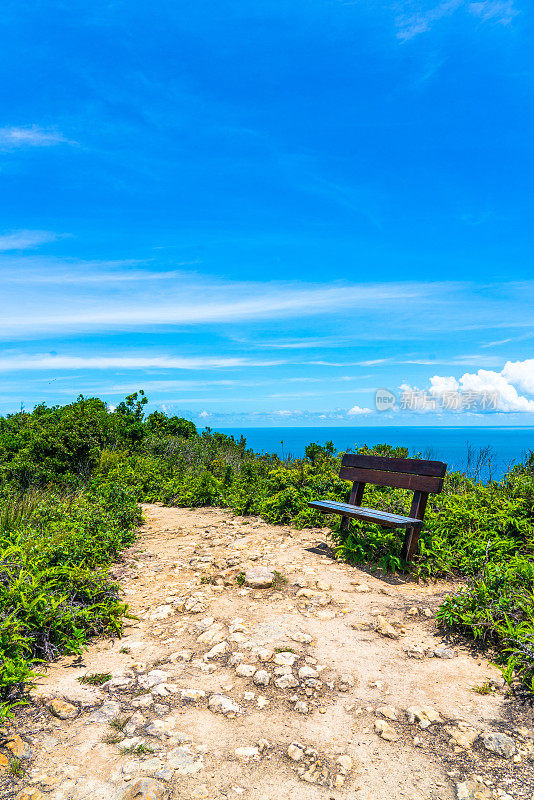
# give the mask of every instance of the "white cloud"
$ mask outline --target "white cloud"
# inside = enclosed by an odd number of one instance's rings
[[[0,148],[5,149],[9,149],[27,147],[44,147],[64,143],[72,143],[56,130],[41,128],[34,125],[27,127],[23,127],[9,126],[0,128]]]
[[[442,0],[436,4],[431,5],[423,0],[417,4],[419,8],[411,13],[401,13],[397,18],[397,37],[402,41],[406,41],[428,31],[441,20],[451,16],[457,12],[463,10],[484,22],[497,23],[507,26],[519,12],[515,7],[513,0],[482,0],[478,2],[469,2],[469,0]],[[413,8],[413,3],[408,6]]]
[[[483,0],[480,2],[470,2],[467,7],[469,12],[485,21],[494,22],[505,25],[509,24],[519,12],[515,7],[513,0]]]
[[[149,369],[147,368],[189,370],[245,367],[258,366],[262,367],[279,365],[284,362],[276,361],[259,361],[238,357],[189,357],[167,356],[132,356],[128,355],[87,357],[83,356],[63,356],[42,354],[31,356],[0,356],[0,372],[30,371],[41,370],[61,371],[68,370]]]
[[[457,380],[453,377],[445,377],[434,375],[430,380],[430,394],[435,395],[445,392],[455,392],[459,390],[459,385]]]
[[[517,390],[506,378],[502,373],[480,369],[476,374],[467,373],[460,378],[461,390],[464,392],[497,393],[497,403],[496,410],[508,412],[517,411],[523,412],[526,411],[534,412],[534,399],[530,400],[518,394]]]
[[[358,343],[374,340],[428,339],[432,334],[468,330],[522,327],[530,331],[533,327],[530,310],[534,300],[534,282],[499,284],[482,287],[469,283],[447,282],[423,283],[409,282],[362,284],[234,281],[183,271],[151,273],[149,269],[138,269],[139,262],[88,262],[13,255],[0,257],[0,278],[3,296],[0,336],[7,340],[47,338],[92,332],[143,331],[172,327],[176,330],[194,326],[245,323],[253,324],[265,320],[289,319],[293,321],[326,315],[339,320],[342,340],[357,333]],[[342,363],[335,358],[310,361],[317,365],[379,367],[392,361],[379,357]],[[491,356],[473,356],[459,358],[451,363],[492,367],[502,363]],[[418,309],[417,316],[411,312],[415,303]],[[427,359],[424,363],[440,363]]]
[[[399,303],[424,305],[426,297],[436,291],[436,284],[429,289],[428,285],[411,283],[400,284],[334,285],[297,285],[269,283],[260,284],[234,283],[199,278],[195,275],[182,275],[171,285],[159,291],[154,287],[141,294],[136,287],[129,292],[118,289],[103,293],[96,282],[94,293],[68,293],[64,285],[60,287],[52,303],[50,294],[44,295],[37,286],[32,292],[31,284],[25,288],[31,299],[24,304],[26,313],[21,313],[22,297],[20,293],[12,294],[17,309],[12,308],[11,314],[3,313],[2,328],[4,335],[16,335],[18,331],[35,334],[41,331],[49,334],[54,331],[98,329],[103,330],[139,328],[144,326],[213,324],[301,315],[310,316],[341,311],[348,308],[377,312],[386,309],[394,310]]]
[[[501,371],[480,369],[475,373],[466,372],[458,380],[453,376],[445,376],[435,375],[430,378],[430,384],[427,392],[419,390],[405,384],[401,385],[401,391],[406,395],[413,395],[414,410],[431,412],[448,410],[457,411],[495,411],[508,413],[513,412],[534,412],[534,359],[523,361],[507,362]]]
[[[43,244],[55,241],[63,236],[52,231],[34,230],[20,230],[0,235],[0,252],[16,250],[31,249]],[[19,276],[19,281],[23,280],[27,282],[29,276]]]
[[[356,405],[347,411],[349,416],[358,416],[367,415],[372,413],[371,409],[362,407]]]
[[[210,415],[207,411],[203,410],[205,411],[200,412],[199,417],[204,418],[206,418],[210,416]]]

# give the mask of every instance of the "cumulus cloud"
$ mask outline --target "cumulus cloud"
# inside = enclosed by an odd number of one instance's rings
[[[359,416],[366,415],[372,413],[370,409],[356,405],[347,411],[349,416]]]
[[[520,391],[524,392],[528,394],[534,395],[534,359],[528,359],[530,360],[512,362],[508,361],[502,371],[503,376],[511,383],[518,387]]]
[[[412,410],[423,411],[461,411],[534,412],[534,359],[523,361],[507,362],[501,371],[480,369],[475,373],[466,372],[460,377],[435,375],[430,378],[428,390],[420,390],[405,384],[400,387],[403,394],[405,408],[411,408],[408,399],[410,395],[413,399]]]

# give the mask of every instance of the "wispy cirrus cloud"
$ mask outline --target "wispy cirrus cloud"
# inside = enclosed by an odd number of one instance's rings
[[[3,292],[3,313],[0,322],[0,335],[4,340],[52,338],[94,333],[181,331],[191,327],[224,325],[229,331],[231,340],[241,350],[251,349],[239,345],[262,341],[251,326],[245,338],[230,326],[286,319],[301,324],[303,320],[321,317],[329,322],[325,336],[316,336],[320,326],[314,325],[312,336],[277,337],[273,335],[277,328],[270,329],[263,349],[295,351],[299,348],[330,346],[337,340],[341,352],[350,351],[355,340],[359,349],[370,340],[426,339],[434,334],[504,328],[534,331],[531,309],[534,298],[534,282],[528,281],[481,285],[459,281],[356,283],[343,282],[325,283],[230,280],[183,269],[152,272],[138,262],[87,262],[26,256],[6,255],[0,258],[0,276]],[[320,366],[342,366],[377,367],[392,360],[371,352],[367,358],[346,360],[338,358],[309,361]],[[463,362],[491,366],[491,355],[464,357]],[[412,363],[438,363],[434,358],[416,358]]]
[[[75,144],[71,140],[67,139],[62,133],[54,129],[44,128],[34,125],[25,127],[9,126],[0,128],[0,149],[13,149],[29,147],[47,147],[62,144]]]
[[[40,230],[20,230],[16,231],[12,231],[8,233],[0,234],[0,252],[6,252],[10,251],[32,249],[46,243],[57,241],[59,239],[64,238],[65,234],[59,234],[52,231]],[[18,276],[18,280],[23,280],[27,282],[28,278],[26,274],[25,276]]]
[[[372,310],[393,308],[411,303],[424,304],[425,298],[436,291],[436,283],[429,289],[425,283],[402,283],[347,285],[339,284],[307,284],[234,282],[183,272],[158,289],[159,275],[153,282],[149,273],[145,275],[146,288],[142,293],[137,286],[128,287],[129,280],[115,282],[119,285],[102,292],[99,281],[94,281],[94,288],[81,291],[75,286],[70,288],[67,281],[50,286],[45,292],[39,277],[33,286],[30,279],[9,291],[10,275],[21,276],[14,263],[9,263],[5,282],[6,310],[0,324],[0,335],[7,337],[27,337],[94,330],[98,332],[148,328],[158,326],[185,326],[258,320],[337,313],[353,308]],[[102,274],[105,282],[107,271],[101,270],[95,274]]]
[[[39,354],[30,356],[24,355],[16,355],[0,356],[0,371],[5,372],[46,370],[51,371],[86,370],[112,370],[167,369],[192,370],[246,367],[259,366],[263,367],[279,365],[281,361],[256,360],[244,358],[221,357],[215,356],[193,357],[143,355],[137,356],[125,355],[103,356],[83,356]]]
[[[468,12],[485,21],[494,22],[505,25],[510,24],[515,17],[519,14],[519,10],[514,6],[514,0],[481,0],[481,1],[468,3]]]
[[[407,41],[430,30],[440,21],[462,10],[482,21],[508,26],[519,12],[515,5],[513,0],[481,0],[477,2],[469,2],[469,0],[442,0],[437,3],[422,2],[403,4],[403,10],[396,17],[397,37],[402,41]]]

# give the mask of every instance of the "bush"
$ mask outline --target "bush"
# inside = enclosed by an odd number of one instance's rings
[[[107,486],[103,492],[65,497],[49,492],[35,492],[23,498],[8,496],[4,498],[0,530],[0,716],[5,715],[19,701],[39,662],[49,660],[61,653],[79,653],[90,637],[102,633],[119,634],[126,606],[119,598],[119,587],[109,581],[106,567],[133,538],[133,529],[139,520],[139,512],[133,497],[120,488]]]

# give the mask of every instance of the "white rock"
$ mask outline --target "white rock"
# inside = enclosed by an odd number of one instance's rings
[[[261,647],[259,648],[253,648],[253,652],[257,655],[258,659],[263,662],[267,662],[271,660],[274,655],[274,650],[267,648]]]
[[[260,756],[260,751],[258,747],[248,746],[250,747],[240,747],[236,748],[234,752],[236,757],[240,760],[247,761],[252,760],[258,760]]]
[[[170,673],[160,670],[153,670],[147,674],[139,676],[138,681],[139,685],[143,688],[148,689],[162,683],[166,682],[170,676]]]
[[[236,668],[236,674],[240,677],[250,678],[255,674],[256,670],[256,666],[249,664],[239,664]]]
[[[221,623],[215,623],[196,638],[198,643],[212,646],[221,642],[225,639],[225,626]]]
[[[336,762],[338,766],[339,772],[343,775],[348,774],[352,768],[353,764],[352,758],[346,754],[339,756]]]
[[[392,721],[396,721],[398,717],[397,711],[393,706],[389,705],[385,705],[377,708],[377,713],[386,718]]]
[[[258,589],[263,588],[267,588],[273,585],[275,577],[274,573],[270,570],[264,567],[255,567],[245,572],[245,585],[249,587]]]
[[[211,711],[215,713],[221,713],[227,716],[234,716],[243,712],[241,708],[233,699],[221,694],[213,694],[209,699],[208,706]]]
[[[395,639],[399,639],[399,634],[387,619],[385,619],[382,615],[378,615],[376,619],[376,625],[375,630],[382,635],[388,638]]]
[[[113,677],[102,685],[102,689],[103,688],[109,691],[125,690],[130,688],[134,682],[132,677],[123,675],[118,675]]]
[[[419,722],[419,726],[422,730],[428,727],[433,723],[439,723],[443,722],[438,712],[433,708],[429,706],[412,706],[407,709],[406,713],[409,724],[414,724],[415,722]]]
[[[287,666],[291,667],[298,660],[298,656],[293,653],[287,651],[283,651],[275,654],[274,659],[274,663],[281,666]]]
[[[103,705],[88,717],[88,722],[102,723],[111,722],[115,720],[119,717],[121,709],[120,703],[113,701],[108,701],[103,703]]]
[[[292,743],[287,750],[287,754],[290,759],[294,761],[299,761],[303,758],[304,754],[304,746],[297,743]]]
[[[172,605],[161,605],[155,609],[150,615],[151,620],[161,620],[166,619],[175,613],[175,610]]]
[[[122,751],[137,747],[145,744],[145,740],[138,736],[136,737],[126,738],[124,739],[116,745],[118,749]]]
[[[196,702],[206,697],[206,693],[204,690],[198,689],[180,689],[180,693],[181,699],[185,702]]]
[[[196,628],[202,632],[207,630],[213,625],[215,621],[212,616],[208,616],[194,622],[195,629]]]
[[[139,708],[147,708],[154,704],[154,700],[151,694],[147,694],[136,698],[132,701],[132,706]]]
[[[439,647],[434,649],[433,653],[435,658],[450,659],[454,658],[455,654],[453,650],[449,648],[444,646]]]
[[[398,736],[396,732],[392,726],[384,719],[376,719],[374,722],[374,729],[377,734],[387,741],[398,741]]]
[[[268,686],[271,678],[271,674],[265,670],[258,670],[255,674],[253,680],[256,685],[261,686]]]
[[[274,679],[274,685],[281,690],[285,690],[291,688],[295,688],[299,685],[299,681],[291,674],[285,674]]]
[[[169,738],[174,726],[173,721],[158,719],[153,719],[146,729],[146,732],[150,735],[159,738]]]
[[[189,662],[192,658],[194,654],[192,650],[188,649],[185,650],[181,650],[171,654],[168,658],[168,661],[172,663]]]
[[[177,770],[178,773],[182,775],[189,775],[194,774],[203,768],[203,761],[202,757],[197,758],[185,748],[181,747],[177,747],[169,752],[167,755],[167,761],[170,766]]]
[[[478,733],[479,732],[462,722],[458,722],[455,726],[446,726],[444,730],[451,738],[450,743],[455,746],[464,749],[470,749],[478,737]]]
[[[204,659],[207,660],[220,657],[230,652],[230,647],[227,641],[223,641],[213,646],[204,656]]]
[[[229,628],[230,633],[242,632],[242,633],[246,631],[246,627],[242,618],[236,618],[230,623]]]
[[[298,671],[298,675],[300,679],[317,678],[320,676],[317,670],[307,665],[303,665]]]
[[[313,640],[312,636],[306,633],[299,631],[294,631],[288,633],[290,639],[294,641],[299,642],[305,644],[310,644]]]

